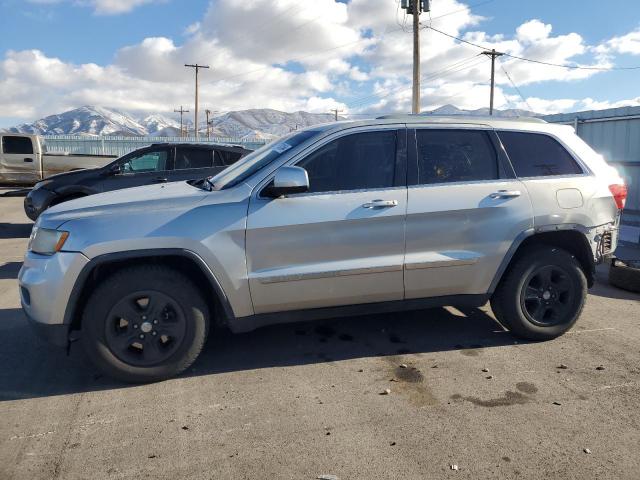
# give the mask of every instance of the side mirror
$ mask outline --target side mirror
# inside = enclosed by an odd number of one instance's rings
[[[289,166],[285,166],[278,169],[272,181],[263,192],[264,195],[273,198],[277,198],[287,194],[302,193],[309,191],[309,181],[307,171],[301,167]]]
[[[122,165],[118,163],[112,165],[108,168],[107,173],[109,175],[114,175],[121,174],[123,170]]]

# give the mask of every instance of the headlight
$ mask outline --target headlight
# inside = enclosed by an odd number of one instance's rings
[[[41,228],[34,226],[31,233],[28,248],[32,252],[45,255],[52,255],[61,250],[69,235],[69,232],[65,231],[60,231],[51,229]]]
[[[35,184],[33,188],[34,190],[37,189],[42,188],[49,184],[53,182],[53,180],[44,180]]]

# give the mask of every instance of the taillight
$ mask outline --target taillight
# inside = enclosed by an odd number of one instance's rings
[[[609,186],[609,189],[612,194],[617,207],[620,211],[624,208],[627,196],[627,186],[624,184],[614,184]]]

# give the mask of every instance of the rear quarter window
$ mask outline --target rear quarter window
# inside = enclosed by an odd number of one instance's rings
[[[535,133],[521,132],[499,131],[498,135],[505,148],[511,162],[518,177],[534,177],[583,174],[581,168],[565,148],[556,140],[548,135]]]

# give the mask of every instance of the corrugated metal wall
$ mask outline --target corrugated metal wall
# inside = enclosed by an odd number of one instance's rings
[[[548,122],[570,124],[576,126],[578,135],[620,171],[626,179],[629,190],[629,195],[625,209],[624,220],[630,222],[640,222],[640,107],[622,107],[622,108],[551,115],[542,118]]]

